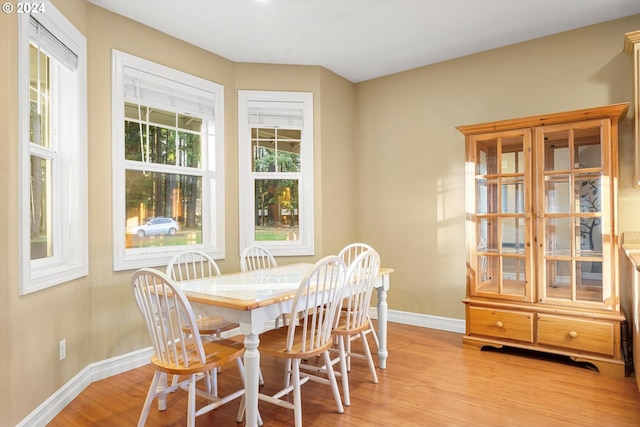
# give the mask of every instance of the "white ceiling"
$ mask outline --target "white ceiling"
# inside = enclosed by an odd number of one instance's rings
[[[128,0],[88,0],[93,3],[236,62],[312,65],[320,65],[353,82],[358,82],[442,61],[589,25],[640,13],[640,0]]]

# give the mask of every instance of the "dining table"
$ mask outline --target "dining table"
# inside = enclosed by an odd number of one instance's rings
[[[217,276],[178,282],[179,287],[184,291],[196,314],[220,316],[240,324],[240,330],[244,335],[245,355],[244,353],[245,378],[246,426],[258,426],[259,377],[260,369],[259,336],[265,329],[268,323],[283,314],[290,313],[295,294],[306,274],[314,267],[314,263],[295,263],[264,269],[226,274]],[[393,272],[393,268],[381,268],[373,286],[377,292],[377,333],[379,344],[378,350],[379,368],[386,369],[388,355],[387,346],[387,292],[389,288],[389,276]]]

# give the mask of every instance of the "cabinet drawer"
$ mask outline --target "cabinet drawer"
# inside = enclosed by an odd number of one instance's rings
[[[594,352],[610,356],[614,356],[614,332],[615,330],[613,322],[593,320],[585,320],[559,316],[539,314],[537,319],[538,341],[539,344],[556,346],[581,351]]]
[[[468,316],[469,331],[470,335],[481,335],[533,343],[533,314],[511,311],[490,309],[486,308],[469,307]]]

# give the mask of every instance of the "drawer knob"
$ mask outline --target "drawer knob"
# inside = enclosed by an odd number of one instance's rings
[[[501,328],[503,327],[503,323],[500,321],[498,321],[495,323],[496,327]]]
[[[578,333],[577,332],[572,330],[572,331],[569,332],[569,336],[572,338],[576,338],[578,335]]]

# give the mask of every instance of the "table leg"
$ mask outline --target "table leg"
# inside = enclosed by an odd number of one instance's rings
[[[379,364],[381,369],[386,369],[386,364],[388,356],[387,345],[387,291],[386,293],[387,284],[383,282],[383,285],[377,288],[377,293],[378,301],[377,305],[378,317],[378,334],[379,346],[378,350]],[[388,276],[386,277],[382,277],[382,280],[388,280]]]
[[[246,426],[251,427],[258,427],[258,404],[259,384],[260,354],[258,349],[259,339],[258,334],[250,333],[245,336],[244,344],[246,349],[244,354],[245,374],[245,393],[246,411],[245,418]]]

